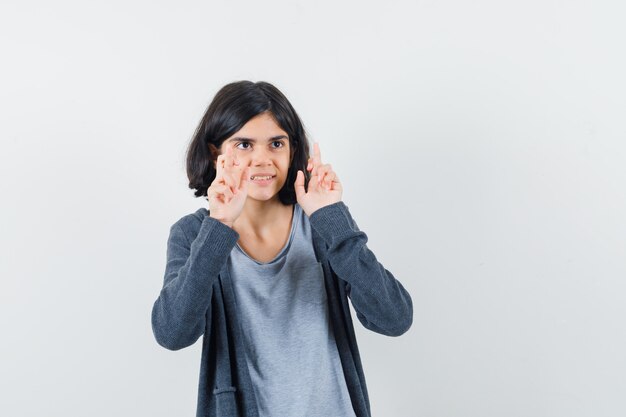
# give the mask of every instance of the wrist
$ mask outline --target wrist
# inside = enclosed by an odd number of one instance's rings
[[[209,215],[209,217],[213,218],[218,221],[231,228],[233,228],[233,222],[230,222],[226,220]]]

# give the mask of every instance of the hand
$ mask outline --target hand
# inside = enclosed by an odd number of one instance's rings
[[[341,201],[342,191],[342,187],[336,174],[332,169],[331,164],[322,164],[319,145],[316,141],[313,145],[314,149],[314,153],[313,158],[309,158],[309,162],[307,167],[307,171],[311,171],[311,177],[308,184],[308,192],[305,191],[304,184],[304,173],[300,170],[298,170],[295,183],[294,183],[297,201],[304,211],[309,216],[315,211],[322,207]]]
[[[247,193],[250,176],[250,166],[243,168],[239,166],[239,163],[233,153],[232,147],[227,146],[224,153],[218,156],[216,163],[216,178],[211,184],[207,191],[207,198],[209,202],[209,216],[215,218],[228,226],[232,228],[234,222],[240,215],[247,197]]]

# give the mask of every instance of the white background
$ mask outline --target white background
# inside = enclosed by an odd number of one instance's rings
[[[376,334],[355,323],[374,416],[475,417],[526,416],[614,416],[626,414],[626,302],[626,81],[626,7],[622,1],[417,1],[393,2],[225,1],[109,1],[4,1],[0,7],[0,194],[2,198],[0,222],[0,416],[195,416],[201,341],[176,353],[160,347],[153,338],[149,314],[162,285],[168,229],[176,220],[207,203],[189,191],[184,170],[184,150],[209,101],[223,84],[242,79],[270,81],[285,93],[344,184],[344,199],[380,262],[404,284],[414,301],[414,322],[410,331],[397,339]]]

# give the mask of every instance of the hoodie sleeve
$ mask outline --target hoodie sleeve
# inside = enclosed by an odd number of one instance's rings
[[[368,329],[387,336],[398,336],[406,332],[413,323],[413,307],[410,295],[398,280],[378,262],[375,256],[366,245],[368,239],[366,234],[358,229],[345,204],[340,201],[321,208],[312,213],[309,219],[311,225],[322,237],[328,246],[328,260],[333,270],[339,278],[347,282],[346,287],[359,321]]]
[[[207,316],[210,312],[210,306],[213,284],[217,281],[219,273],[227,260],[230,252],[235,245],[239,237],[237,232],[215,219],[207,215],[203,220],[198,233],[193,241],[189,241],[179,221],[171,227],[167,245],[167,257],[163,287],[153,306],[151,319],[153,332],[156,340],[160,345],[170,350],[178,350],[194,344],[205,331]]]

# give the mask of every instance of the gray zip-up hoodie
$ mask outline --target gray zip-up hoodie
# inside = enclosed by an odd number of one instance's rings
[[[184,216],[171,226],[167,246],[167,258],[163,288],[152,308],[152,329],[157,342],[167,349],[178,350],[194,344],[203,335],[202,353],[197,410],[197,416],[226,417],[259,417],[254,391],[246,362],[245,351],[232,284],[226,266],[228,257],[239,238],[239,233],[210,216],[208,210],[201,208],[194,213]],[[413,309],[411,297],[399,281],[377,261],[376,256],[366,247],[367,235],[360,230],[342,201],[317,209],[309,218],[316,257],[323,266],[329,312],[341,362],[353,408],[357,417],[371,417],[367,389],[348,303],[349,296],[358,319],[368,329],[387,336],[399,336],[410,328],[413,318]]]

